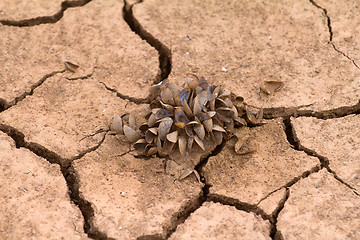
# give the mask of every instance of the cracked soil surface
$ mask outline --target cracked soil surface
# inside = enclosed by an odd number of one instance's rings
[[[360,24],[359,5],[357,1],[290,0],[282,1],[184,1],[168,0],[122,1],[118,0],[14,1],[2,0],[0,7],[0,239],[360,239]],[[164,169],[166,159],[160,157],[138,158],[124,136],[116,138],[108,129],[114,114],[132,113],[141,123],[151,98],[149,94],[151,86],[164,80],[182,84],[188,72],[203,76],[211,83],[223,86],[245,99],[246,105],[255,109],[263,108],[265,118],[260,126],[235,128],[236,136],[249,136],[254,152],[243,155],[235,154],[232,140],[224,141],[210,153],[193,160],[201,177],[200,183],[193,174],[181,181]],[[261,90],[267,81],[282,81],[284,87],[268,94]],[[78,65],[76,70],[65,66],[65,60]]]

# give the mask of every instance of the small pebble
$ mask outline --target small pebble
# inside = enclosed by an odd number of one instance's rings
[[[224,67],[222,67],[222,71],[225,72],[228,70]]]

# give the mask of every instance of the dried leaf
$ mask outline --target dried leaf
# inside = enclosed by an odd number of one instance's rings
[[[129,124],[129,125],[132,129],[136,130],[136,121],[134,117],[130,114],[129,115],[129,120],[128,118]]]
[[[228,90],[224,88],[222,88],[220,92],[219,98],[224,98],[230,96],[231,92]]]
[[[167,153],[170,153],[173,149],[175,145],[176,144],[167,140],[165,140],[164,143],[164,147],[163,147]]]
[[[140,137],[140,136],[135,130],[130,127],[126,125],[124,125],[124,128],[123,128],[125,136],[127,137],[130,142],[136,142]]]
[[[173,111],[169,109],[160,109],[155,115],[156,119],[158,120],[166,117],[170,117],[173,116]]]
[[[270,88],[272,89],[270,90],[276,92],[278,91],[284,86],[284,82],[275,80],[269,80],[265,81],[265,83],[269,89]]]
[[[198,137],[202,140],[204,139],[205,135],[205,130],[203,125],[201,124],[197,124],[199,125],[194,126],[194,130]]]
[[[258,112],[256,116],[255,117],[249,109],[246,109],[246,114],[248,119],[251,123],[257,125],[255,124],[260,124],[262,120],[263,116],[263,111],[261,108]]]
[[[213,128],[211,129],[213,130],[221,132],[225,132],[226,133],[225,129],[218,125],[214,124]]]
[[[272,93],[267,89],[265,88],[267,87],[260,87],[260,90],[266,94],[269,95]]]
[[[216,111],[208,111],[207,114],[210,118],[214,117],[216,115]]]
[[[167,117],[165,118],[163,118],[159,126],[158,132],[158,136],[159,136],[161,140],[165,140],[166,135],[170,132],[171,127],[173,123],[173,120],[171,118]]]
[[[186,124],[182,122],[176,122],[175,125],[180,128],[182,129],[183,128],[187,125]]]
[[[161,91],[161,99],[165,104],[174,105],[175,103],[174,98],[173,100],[173,95],[170,89],[168,88],[166,88]]]
[[[211,118],[203,121],[203,125],[208,132],[212,132],[213,126],[213,121]]]
[[[188,119],[185,114],[186,113],[184,113],[182,108],[176,108],[175,111],[175,122],[180,122],[186,124],[190,121]]]
[[[248,145],[248,143],[247,143],[250,138],[249,136],[246,136],[238,140],[235,144],[234,149],[237,154],[242,155],[249,153],[251,153],[255,151],[255,150]]]
[[[154,113],[152,113],[149,118],[148,121],[148,126],[151,127],[155,126],[156,121],[156,117]]]
[[[149,128],[148,123],[142,123],[144,124],[140,125],[139,130],[142,132],[146,132]]]
[[[216,132],[212,132],[214,136],[215,141],[217,145],[221,144],[223,139],[223,133],[218,131],[214,131]]]
[[[182,156],[186,156],[186,146],[187,140],[186,142],[186,137],[182,136],[180,136],[178,140],[179,150]]]
[[[133,145],[136,151],[142,154],[143,152],[144,154],[145,149],[148,144],[145,140],[146,139],[140,139],[133,144],[135,145]]]
[[[66,69],[72,72],[75,72],[79,67],[79,65],[73,63],[68,61],[65,61],[64,64]]]
[[[202,150],[205,151],[205,147],[203,142],[199,137],[195,135],[194,138],[195,142],[199,145]]]
[[[158,152],[160,152],[162,148],[162,143],[160,137],[158,137],[155,139]]]
[[[185,131],[188,137],[193,137],[194,136],[193,127],[188,125],[185,127]]]
[[[188,102],[190,94],[190,88],[185,88],[181,90],[179,94],[180,99],[182,104],[183,105]]]
[[[199,173],[195,170],[193,170],[193,172],[195,175],[199,183],[201,183],[201,179]]]
[[[110,128],[111,131],[113,131],[117,133],[122,133],[123,129],[123,126],[121,117],[119,115],[115,114],[111,125]]]
[[[226,131],[229,132],[234,132],[234,120],[231,118],[229,123],[225,123]]]
[[[156,138],[156,134],[153,133],[155,132],[148,130],[147,130],[145,134],[145,138],[146,142],[151,143],[152,143],[155,138]]]
[[[186,79],[188,83],[188,87],[192,90],[196,89],[196,88],[200,83],[200,81],[198,77],[197,76],[197,75],[190,73],[186,75]]]
[[[259,124],[263,118],[263,109],[261,108],[258,112],[256,116],[256,119],[258,120]]]
[[[193,137],[189,137],[187,142],[187,146],[188,152],[191,152],[192,147],[194,140],[194,138]]]
[[[150,156],[157,153],[157,148],[156,147],[152,147],[148,150],[147,155],[148,156]]]
[[[247,124],[245,120],[245,119],[238,117],[236,118],[234,118],[234,122],[237,124],[241,126],[246,126]]]
[[[192,172],[193,173],[194,170],[187,168],[189,169],[187,169],[180,175],[179,180],[182,180],[189,176]]]
[[[192,112],[190,107],[189,106],[187,102],[184,102],[183,104],[184,110],[187,116],[190,118],[194,116],[193,112]]]
[[[199,120],[197,121],[200,121],[201,122],[207,119],[211,118],[208,113],[202,112],[199,113],[194,116]]]
[[[162,108],[154,108],[150,111],[154,114],[155,114]]]
[[[186,124],[188,125],[199,125],[199,122],[197,121],[191,121]]]
[[[178,131],[174,131],[174,132],[167,134],[167,135],[166,137],[169,142],[176,143],[176,142],[178,139]]]
[[[202,112],[203,109],[205,105],[209,99],[210,96],[208,92],[207,91],[203,91],[195,97],[194,102],[193,112],[195,115],[201,112]]]

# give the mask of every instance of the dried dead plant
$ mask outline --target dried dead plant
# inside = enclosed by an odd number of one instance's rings
[[[129,114],[125,114],[121,116],[115,115],[110,129],[118,134],[124,134],[130,142],[132,142],[139,155],[150,156],[156,154],[163,156],[170,155],[175,151],[179,151],[182,156],[187,157],[194,151],[205,151],[211,146],[222,144],[223,139],[227,139],[233,136],[234,128],[245,126],[249,123],[256,125],[261,123],[262,117],[262,109],[255,115],[246,107],[242,97],[238,97],[222,86],[209,85],[202,76],[201,80],[195,74],[188,74],[186,78],[187,82],[183,84],[181,89],[174,83],[163,82],[153,87],[154,99],[151,103],[145,122],[138,126],[133,116]],[[245,154],[252,151],[245,151],[243,146],[244,139],[238,139],[239,143],[236,146],[236,153],[241,154]]]

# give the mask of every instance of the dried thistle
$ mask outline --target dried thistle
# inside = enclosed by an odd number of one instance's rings
[[[121,117],[116,114],[110,127],[113,132],[124,134],[130,142],[134,143],[134,147],[140,155],[149,156],[154,154],[165,155],[169,155],[175,151],[179,151],[182,156],[187,157],[194,151],[206,151],[211,146],[221,144],[224,138],[227,139],[233,136],[234,127],[246,126],[248,122],[255,125],[260,124],[262,117],[262,109],[255,115],[250,112],[245,106],[242,97],[238,97],[226,89],[221,86],[209,85],[202,76],[201,80],[195,74],[188,74],[186,78],[187,82],[179,90],[178,86],[172,83],[164,82],[153,87],[154,100],[151,102],[149,112],[146,116],[146,122],[137,127],[134,119],[130,114],[126,114]],[[244,152],[237,149],[236,153],[240,154]]]

